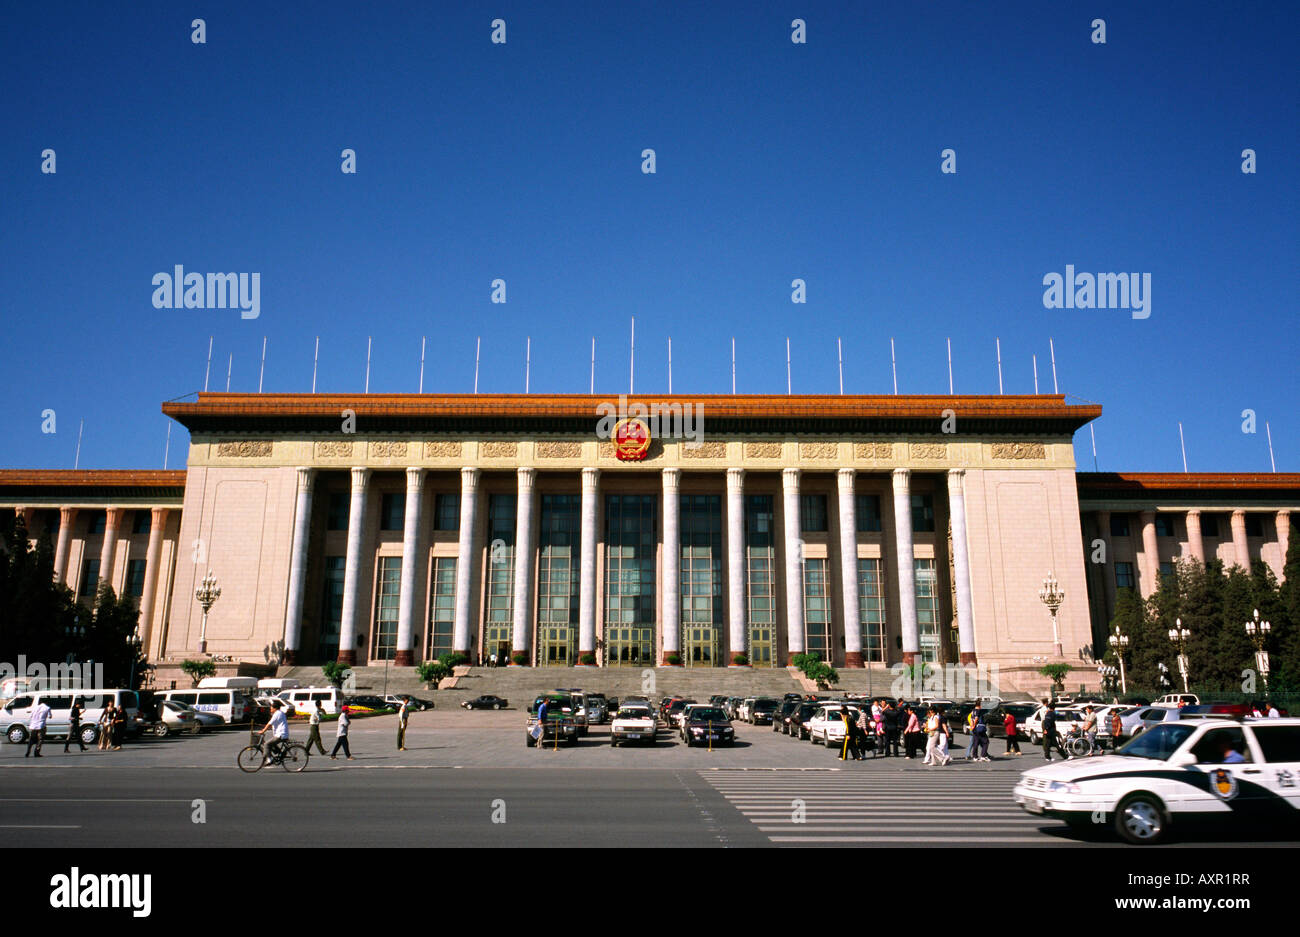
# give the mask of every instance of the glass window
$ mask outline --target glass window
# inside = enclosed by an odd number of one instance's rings
[[[1264,536],[1263,523],[1262,515],[1255,513],[1246,513],[1244,517],[1245,523],[1245,530],[1248,537],[1261,538]]]
[[[537,614],[538,636],[535,646],[539,653],[538,664],[567,665],[576,663],[578,628],[578,603],[580,551],[580,495],[542,494],[541,499],[537,593],[538,599]]]
[[[864,659],[869,662],[885,662],[885,633],[884,582],[881,559],[858,558],[859,597],[859,613],[862,637],[862,651]]]
[[[1255,738],[1260,747],[1265,761],[1271,763],[1300,763],[1300,726],[1289,726],[1281,725],[1275,726],[1257,725],[1252,727]]]
[[[751,666],[771,667],[774,657],[775,599],[773,577],[773,548],[774,498],[769,495],[747,495],[745,501],[746,510],[745,527],[746,541],[748,624],[748,655]]]
[[[380,514],[381,530],[389,531],[404,530],[405,493],[400,492],[384,493],[381,498],[381,510]]]
[[[932,494],[913,494],[911,498],[913,532],[935,532],[934,500]]]
[[[387,556],[379,559],[376,605],[372,644],[374,657],[383,660],[394,659],[396,648],[400,590],[401,557]]]
[[[146,568],[146,560],[142,559],[128,560],[127,577],[125,593],[136,598],[142,598],[144,591],[144,583]]]
[[[873,494],[857,494],[855,500],[856,528],[857,532],[882,532],[881,499],[879,495]]]
[[[805,494],[800,496],[800,530],[806,532],[824,532],[828,530],[827,513],[827,500],[825,495],[815,494]]]
[[[638,665],[654,662],[654,644],[656,565],[656,516],[657,498],[652,495],[607,495],[605,502],[606,581],[605,614],[606,662],[610,665]]]
[[[347,530],[350,511],[350,494],[346,492],[329,492],[327,502],[327,530]]]
[[[717,495],[682,495],[680,502],[680,586],[683,661],[689,666],[713,666],[719,664],[722,616],[721,497]]]
[[[82,575],[77,594],[78,598],[94,598],[97,590],[100,562],[98,558],[88,558],[83,562]]]
[[[1115,580],[1117,589],[1133,589],[1135,584],[1133,564],[1129,562],[1115,562]]]
[[[436,496],[435,506],[435,531],[458,531],[460,516],[460,495],[456,493],[441,493]]]
[[[1193,745],[1192,752],[1198,764],[1216,764],[1249,762],[1253,760],[1242,729],[1237,727],[1227,727],[1208,731]]]
[[[222,705],[229,702],[228,694],[224,693],[201,693],[198,697],[198,705]]]
[[[1201,515],[1201,530],[1203,538],[1218,538],[1220,534],[1218,514],[1206,513]]]
[[[148,534],[151,530],[152,515],[150,510],[137,510],[133,512],[132,531],[133,534]]]
[[[429,604],[430,618],[427,659],[436,659],[441,655],[455,650],[452,646],[455,615],[455,604],[457,557],[439,557],[434,559],[434,566]]]
[[[1173,562],[1163,561],[1159,563],[1159,574],[1161,578],[1168,577],[1174,577],[1176,574],[1175,569],[1175,565]]]
[[[822,661],[831,662],[832,649],[830,642],[831,613],[828,591],[827,560],[808,558],[804,564],[804,601],[806,642],[805,653],[816,654]]]
[[[915,575],[916,608],[920,649],[925,662],[938,662],[942,660],[940,630],[940,613],[936,566],[934,559],[915,559],[914,563]]]
[[[488,545],[488,601],[485,654],[509,652],[513,643],[513,593],[514,579],[517,494],[490,494],[488,501],[489,540]]]
[[[327,657],[334,657],[337,653],[341,630],[345,561],[344,556],[326,556],[324,564],[324,594],[322,604],[320,631],[318,635],[318,653]]]
[[[1114,537],[1126,537],[1130,535],[1128,515],[1124,514],[1112,513],[1110,521],[1110,535]]]
[[[105,532],[106,526],[106,511],[96,511],[90,513],[88,528],[88,534],[101,534]]]
[[[1155,518],[1155,529],[1158,536],[1169,537],[1176,537],[1174,516],[1169,514],[1160,514],[1158,513]]]

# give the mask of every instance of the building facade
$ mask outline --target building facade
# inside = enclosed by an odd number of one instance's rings
[[[0,503],[23,514],[31,538],[51,537],[57,577],[86,597],[99,577],[140,599],[146,656],[158,665],[208,653],[262,664],[389,661],[404,667],[449,651],[537,666],[785,666],[793,654],[813,653],[845,669],[927,661],[1031,669],[1048,660],[1090,660],[1094,644],[1104,638],[1118,587],[1152,591],[1157,576],[1179,557],[1267,562],[1280,578],[1293,509],[1300,509],[1300,476],[1104,475],[1075,472],[1072,434],[1102,411],[1054,396],[674,396],[630,402],[587,396],[206,394],[162,408],[191,432],[187,469],[176,472],[0,472]],[[1037,594],[1049,572],[1059,580],[1067,598],[1054,621]],[[223,591],[206,620],[193,593],[210,570]]]

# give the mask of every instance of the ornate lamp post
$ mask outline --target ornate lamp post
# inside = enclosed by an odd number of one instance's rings
[[[1114,666],[1102,664],[1098,664],[1097,669],[1103,687],[1103,691],[1113,693],[1114,691],[1118,671]]]
[[[221,590],[217,585],[217,580],[210,569],[195,593],[196,600],[200,603],[203,613],[199,646],[199,653],[206,653],[206,629],[208,614],[212,606],[221,595]]]
[[[1269,657],[1266,645],[1271,631],[1271,624],[1268,620],[1260,621],[1258,609],[1253,612],[1253,620],[1245,622],[1245,630],[1255,648],[1257,668],[1261,675],[1266,695],[1268,694],[1268,681],[1270,669]]]
[[[1178,665],[1184,688],[1184,693],[1188,692],[1188,662],[1185,652],[1186,642],[1190,636],[1190,631],[1182,626],[1181,618],[1177,618],[1175,628],[1169,630],[1168,634],[1178,651]]]
[[[1120,626],[1116,624],[1115,633],[1108,638],[1108,643],[1118,660],[1121,686],[1121,692],[1127,694],[1125,666],[1125,656],[1129,641],[1129,637],[1121,633]]]
[[[1060,640],[1057,613],[1064,600],[1065,595],[1053,573],[1049,572],[1048,576],[1044,581],[1039,593],[1039,598],[1048,608],[1052,617],[1054,653],[1058,657],[1063,657],[1062,645]]]

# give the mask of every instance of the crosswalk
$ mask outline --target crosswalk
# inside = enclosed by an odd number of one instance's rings
[[[981,772],[940,769],[933,771],[863,772],[829,769],[793,770],[744,770],[712,769],[699,774],[764,835],[777,845],[802,846],[850,844],[971,846],[981,844],[1064,845],[1070,840],[1040,831],[1057,823],[1028,815],[1014,804],[1011,792],[1017,776],[1007,772]]]

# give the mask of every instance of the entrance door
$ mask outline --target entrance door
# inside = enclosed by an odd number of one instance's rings
[[[751,624],[749,630],[750,644],[749,657],[750,665],[756,667],[771,667],[773,655],[773,630],[770,624]]]
[[[683,652],[683,659],[686,666],[697,667],[708,667],[717,666],[719,657],[717,632],[712,627],[702,626],[685,626],[683,630],[684,643]]]
[[[571,666],[574,662],[572,639],[573,630],[566,626],[557,626],[547,625],[539,628],[541,635],[539,661],[540,666]]]
[[[617,626],[607,628],[607,649],[606,666],[654,666],[653,628]]]

